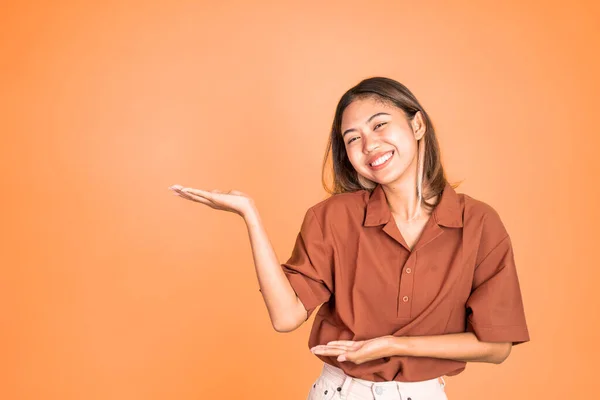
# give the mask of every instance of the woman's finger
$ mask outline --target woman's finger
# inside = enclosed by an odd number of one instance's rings
[[[335,349],[348,350],[349,348],[349,346],[336,345],[318,345],[311,348],[311,350],[315,349],[320,350]]]
[[[180,191],[184,188],[179,185],[174,185],[169,187],[169,189],[173,192],[177,194],[182,194],[182,191]]]
[[[177,189],[172,187],[170,188],[174,193],[172,194],[177,195],[186,199],[191,200],[191,198],[187,193],[183,192],[179,189]]]
[[[173,190],[173,195],[175,195],[186,198],[190,197],[185,193],[178,190],[174,189],[171,188],[172,192]]]
[[[356,341],[342,340],[338,340],[336,341],[331,341],[326,344],[329,345],[344,345],[351,346],[356,343]]]
[[[190,200],[198,202],[209,206],[213,208],[216,208],[214,203],[210,200],[202,197],[201,196],[197,196],[193,194],[187,193],[184,192],[184,193]]]
[[[195,201],[211,206],[212,206],[212,202],[203,198],[186,192],[181,189],[174,187],[169,188],[172,189],[175,193],[173,194],[179,195],[179,196],[188,200]]]
[[[340,345],[327,345],[319,349],[339,349],[347,351],[350,349],[350,346]]]
[[[178,196],[184,199],[192,201],[197,201],[190,195],[188,195],[184,193],[177,193]]]
[[[185,193],[191,194],[193,195],[200,196],[209,200],[213,198],[214,194],[219,193],[217,192],[207,191],[199,189],[189,188],[183,188],[181,191]]]
[[[313,349],[310,351],[314,354],[316,354],[328,356],[337,356],[343,354],[344,354],[348,351],[340,349],[339,349]]]

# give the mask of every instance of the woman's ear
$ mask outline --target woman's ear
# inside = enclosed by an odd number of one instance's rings
[[[417,112],[411,121],[412,129],[416,140],[420,140],[423,136],[425,133],[425,126],[422,115],[421,111],[417,111]]]

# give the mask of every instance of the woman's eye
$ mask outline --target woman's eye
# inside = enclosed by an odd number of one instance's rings
[[[374,131],[375,130],[380,126],[387,124],[387,122],[383,122],[378,124],[374,127]],[[354,137],[356,138],[352,138],[350,141],[349,140],[347,144],[349,144],[353,142],[354,140],[358,138],[359,137]]]

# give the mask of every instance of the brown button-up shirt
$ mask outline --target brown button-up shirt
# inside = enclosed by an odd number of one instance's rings
[[[290,258],[282,267],[292,286],[310,315],[320,304],[324,303],[315,317],[308,343],[309,348],[336,340],[364,340],[387,335],[402,336],[436,335],[471,331],[482,341],[522,343],[530,341],[510,238],[497,212],[490,206],[463,193],[458,193],[447,183],[438,205],[432,213],[412,251],[406,244],[393,218],[380,184],[371,192],[365,190],[334,195],[309,208],[305,215]],[[348,361],[338,362],[336,356],[317,355],[323,362],[339,367],[352,377],[374,381],[420,381],[446,375],[455,375],[465,370],[466,362],[430,357],[395,356],[369,361],[358,365]]]

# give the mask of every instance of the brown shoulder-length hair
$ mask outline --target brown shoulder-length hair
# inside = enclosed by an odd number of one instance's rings
[[[322,166],[322,184],[328,194],[333,195],[361,190],[371,191],[376,187],[377,183],[359,175],[350,162],[347,155],[341,131],[341,123],[344,110],[354,101],[359,99],[372,98],[400,109],[410,122],[420,110],[427,130],[419,142],[419,167],[421,187],[425,189],[424,194],[417,183],[415,190],[425,208],[432,210],[439,202],[441,195],[435,204],[430,204],[426,200],[442,193],[447,181],[441,161],[440,149],[433,124],[427,113],[410,90],[402,84],[392,79],[384,77],[372,77],[363,80],[343,94],[337,106]],[[328,186],[324,175],[328,170],[327,165],[328,157],[331,152],[332,158],[333,188]],[[459,184],[452,184],[453,188],[457,188]]]

